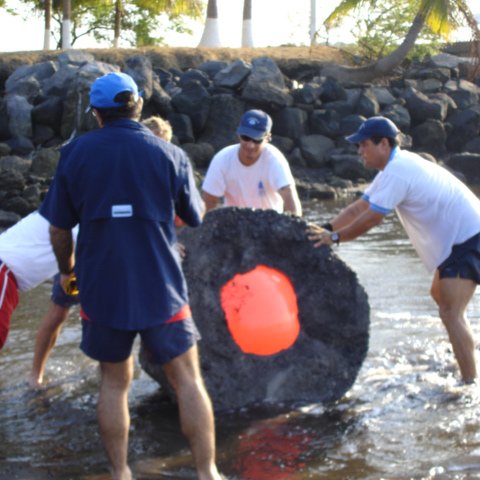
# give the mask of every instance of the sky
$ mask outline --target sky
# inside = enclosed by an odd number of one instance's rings
[[[309,45],[309,18],[310,0],[253,0],[252,25],[255,46],[262,47],[286,44]],[[43,49],[43,19],[39,18],[26,21],[19,16],[10,16],[2,11],[0,18],[0,52],[39,50]],[[221,41],[228,47],[240,47],[241,36],[243,0],[217,0]],[[203,20],[191,25],[194,35],[170,35],[166,37],[169,46],[194,47],[198,45],[203,31]],[[317,0],[317,26],[320,27],[322,22],[341,0]],[[350,27],[347,21],[342,27],[331,32],[329,39],[331,44],[341,41],[351,42]],[[74,48],[84,48],[109,47],[109,44],[97,44],[91,39],[84,39],[75,43]],[[472,10],[480,22],[480,0],[466,0]],[[21,2],[14,0],[7,0],[7,5],[16,10],[21,10]],[[469,39],[460,35],[457,39]],[[127,43],[120,47],[130,47]]]

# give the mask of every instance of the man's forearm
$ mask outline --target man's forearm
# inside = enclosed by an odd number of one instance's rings
[[[359,199],[345,208],[332,220],[330,222],[332,226],[332,230],[337,231],[342,228],[352,223],[364,213],[368,209],[369,205],[365,200]]]
[[[280,189],[279,193],[283,200],[284,204],[284,211],[300,217],[302,216],[302,208],[301,203],[299,199],[298,194],[295,188],[289,185]]]
[[[73,270],[75,263],[72,231],[58,228],[50,224],[49,233],[50,231],[50,238],[52,246],[59,268],[60,273],[66,275],[70,274]]]

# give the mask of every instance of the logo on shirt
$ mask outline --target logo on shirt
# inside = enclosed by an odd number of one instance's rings
[[[260,196],[262,196],[266,195],[266,193],[264,185],[262,181],[260,180],[258,184],[258,192]]]
[[[115,218],[120,218],[131,217],[133,214],[133,209],[132,205],[128,204],[129,205],[113,205],[112,208],[112,217]]]

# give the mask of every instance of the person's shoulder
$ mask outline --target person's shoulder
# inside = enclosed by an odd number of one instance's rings
[[[211,163],[218,164],[222,164],[227,163],[238,158],[237,154],[239,147],[238,143],[224,147],[217,152],[215,154],[212,158]]]
[[[289,168],[288,162],[285,156],[278,148],[268,142],[264,147],[263,153],[266,160],[273,164],[277,165],[281,165]]]

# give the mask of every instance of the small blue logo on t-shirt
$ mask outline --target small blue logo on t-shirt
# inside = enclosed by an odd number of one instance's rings
[[[259,181],[258,186],[258,192],[260,196],[264,196],[266,193],[264,185],[262,181]]]

